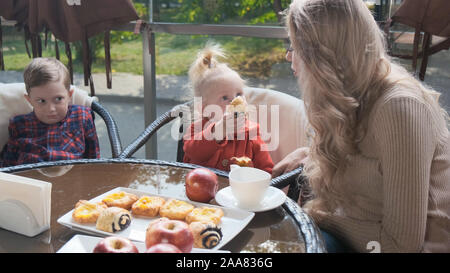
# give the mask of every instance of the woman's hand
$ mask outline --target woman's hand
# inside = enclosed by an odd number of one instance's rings
[[[282,160],[275,165],[272,171],[272,177],[274,178],[283,174],[291,171],[299,167],[305,163],[308,157],[309,152],[309,148],[307,147],[302,147],[297,149],[289,154]]]

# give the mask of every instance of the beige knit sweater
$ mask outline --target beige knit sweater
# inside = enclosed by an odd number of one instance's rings
[[[421,96],[405,90],[391,91],[376,102],[370,116],[367,134],[359,146],[361,154],[348,157],[348,167],[342,171],[338,171],[336,183],[339,183],[339,194],[347,201],[334,213],[327,212],[313,213],[312,215],[320,227],[330,231],[349,243],[356,251],[365,252],[371,250],[369,242],[373,241],[381,247],[381,252],[450,252],[450,136],[444,117]]]

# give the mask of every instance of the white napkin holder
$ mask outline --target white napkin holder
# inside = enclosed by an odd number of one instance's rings
[[[51,183],[24,177],[0,172],[0,228],[1,228],[31,237],[35,236],[50,228],[51,200]]]

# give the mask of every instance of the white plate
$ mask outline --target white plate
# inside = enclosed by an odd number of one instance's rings
[[[95,247],[99,241],[104,238],[84,235],[75,235],[65,244],[56,252],[59,253],[92,253]],[[191,253],[228,253],[231,251],[221,250],[213,250],[197,248],[193,248]],[[140,254],[141,253],[145,253],[146,249],[144,242],[133,242],[136,246]]]
[[[74,221],[72,217],[73,209],[59,218],[57,222],[72,229],[86,233],[105,237],[113,235],[121,236],[129,239],[133,241],[141,242],[145,242],[145,231],[151,221],[160,217],[145,217],[132,215],[132,220],[130,225],[124,230],[113,233],[106,232],[96,229],[95,223],[91,224],[81,224]],[[221,208],[225,215],[222,217],[220,226],[222,230],[223,237],[220,243],[212,249],[219,249],[241,232],[254,216],[254,213],[246,211],[240,209],[221,207],[204,203],[195,202],[179,198],[175,199],[186,201],[197,207],[205,206]],[[160,195],[128,188],[118,187],[92,199],[90,201],[95,202],[99,202],[108,195],[117,192],[122,191],[134,194],[140,197],[144,195],[153,196],[159,196],[167,199],[171,196]]]
[[[227,186],[229,187],[224,188],[218,192],[215,197],[216,202],[221,205],[225,207],[233,208],[237,208],[253,212],[258,212],[267,211],[275,208],[281,205],[285,202],[286,198],[286,194],[281,190],[277,188],[270,186],[267,190],[262,200],[259,205],[253,208],[239,208],[237,200],[232,193],[231,186]]]

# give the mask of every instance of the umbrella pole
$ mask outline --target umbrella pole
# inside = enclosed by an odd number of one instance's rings
[[[104,35],[104,39],[105,59],[105,64],[106,74],[107,88],[110,89],[112,88],[112,73],[111,64],[110,45],[110,30],[106,30]]]
[[[5,69],[4,62],[3,51],[2,38],[3,34],[2,36],[2,32],[1,17],[0,20],[0,69],[4,71]]]
[[[66,42],[65,45],[65,52],[68,59],[68,66],[67,64],[69,71],[71,80],[71,84],[73,84],[73,69],[72,58],[72,54],[71,50],[70,43]]]
[[[84,80],[85,86],[90,86],[90,96],[95,96],[95,90],[92,76],[91,71],[92,58],[89,46],[89,42],[88,37],[86,31],[82,42],[83,46],[83,55],[84,75]]]

